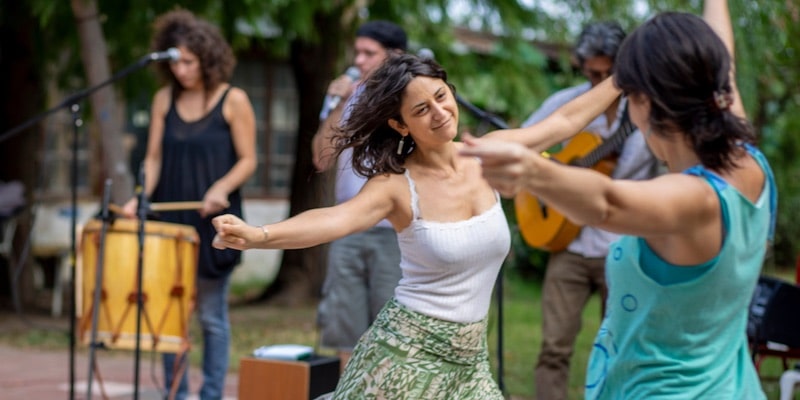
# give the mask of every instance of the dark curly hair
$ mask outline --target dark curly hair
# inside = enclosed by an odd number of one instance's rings
[[[445,82],[455,96],[455,89],[447,80],[446,71],[433,60],[425,59],[409,54],[396,54],[388,57],[381,66],[370,75],[356,101],[350,106],[349,117],[337,127],[334,139],[337,157],[344,149],[353,148],[352,168],[358,174],[368,178],[381,174],[404,173],[404,161],[413,151],[416,145],[410,135],[406,136],[401,154],[397,154],[398,143],[401,136],[398,132],[389,126],[388,122],[391,118],[403,123],[400,111],[403,95],[407,86],[415,77],[422,76],[440,79]]]
[[[184,46],[198,57],[200,62],[204,87],[207,93],[211,92],[220,84],[229,80],[233,72],[236,62],[233,51],[216,26],[195,16],[192,12],[182,9],[178,9],[161,15],[154,21],[154,34],[151,44],[152,51],[164,51],[172,47]],[[168,63],[159,63],[157,67],[161,77],[171,84],[173,92],[173,97],[177,97],[183,89],[177,81],[171,71]]]
[[[617,55],[615,66],[615,84],[627,95],[643,94],[649,98],[651,103],[649,121],[653,133],[659,135],[669,135],[679,132],[686,136],[703,165],[709,169],[723,171],[735,167],[735,157],[741,150],[741,143],[755,143],[755,135],[748,121],[733,114],[728,105],[719,106],[714,100],[717,95],[730,99],[732,88],[730,78],[731,58],[723,42],[704,20],[692,14],[675,12],[665,12],[654,17],[635,30],[623,43]]]

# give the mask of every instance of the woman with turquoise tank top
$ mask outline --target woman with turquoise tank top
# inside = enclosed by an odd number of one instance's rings
[[[503,396],[491,374],[486,341],[487,321],[493,284],[510,247],[510,234],[498,194],[482,178],[478,159],[458,156],[463,144],[454,141],[458,133],[459,109],[445,71],[433,61],[406,54],[390,56],[363,84],[362,95],[350,106],[349,117],[338,127],[334,143],[338,154],[345,149],[352,149],[352,169],[369,179],[353,198],[332,207],[309,210],[281,222],[252,227],[233,215],[223,215],[213,220],[218,232],[214,242],[216,247],[237,249],[264,248],[292,249],[310,247],[368,229],[383,219],[390,221],[399,237],[401,278],[392,297],[384,306],[369,329],[359,338],[332,397],[336,399],[450,400],[502,400]]]
[[[770,167],[761,152],[754,147],[755,135],[745,116],[733,76],[733,36],[727,4],[725,0],[706,0],[703,19],[690,14],[669,12],[656,15],[627,37],[617,55],[613,77],[538,124],[525,129],[493,132],[481,139],[469,138],[461,155],[481,158],[484,177],[505,196],[527,189],[574,221],[627,235],[611,245],[606,262],[606,278],[609,287],[606,314],[595,340],[586,374],[585,393],[586,399],[765,399],[747,348],[746,329],[748,306],[774,226],[776,190]],[[628,97],[631,120],[639,127],[654,155],[665,163],[668,173],[648,181],[613,181],[597,172],[552,163],[541,151],[575,133],[621,93]]]
[[[198,231],[199,239],[196,280],[195,308],[202,331],[202,385],[199,391],[199,399],[220,399],[224,396],[225,380],[229,365],[230,327],[227,302],[230,276],[242,257],[239,251],[214,249],[211,245],[215,232],[210,219],[223,213],[242,215],[242,201],[240,188],[256,169],[254,112],[246,92],[228,84],[235,65],[233,52],[217,27],[186,10],[179,9],[160,16],[155,20],[152,47],[156,52],[176,47],[180,53],[179,59],[157,65],[166,84],[157,91],[152,102],[147,150],[143,164],[145,179],[143,187],[145,196],[154,202],[202,202],[198,210],[160,212],[160,219],[166,222],[192,226]],[[182,400],[189,396],[188,355],[165,353],[162,358],[168,399]],[[125,214],[134,217],[139,203],[135,196],[124,206]]]

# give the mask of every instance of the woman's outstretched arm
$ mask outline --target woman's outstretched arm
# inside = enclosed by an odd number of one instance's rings
[[[609,106],[620,94],[620,90],[613,85],[613,77],[610,77],[587,92],[581,95],[562,106],[544,119],[533,125],[523,128],[499,130],[488,133],[484,137],[520,143],[527,147],[537,151],[542,151],[571,137],[583,130],[589,123],[606,110]]]

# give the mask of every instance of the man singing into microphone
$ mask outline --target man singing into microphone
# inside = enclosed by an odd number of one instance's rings
[[[384,220],[369,230],[331,242],[326,276],[318,311],[318,324],[320,328],[322,346],[337,349],[343,370],[359,337],[365,332],[383,306],[391,297],[400,278],[400,254],[395,233],[389,222]],[[354,65],[358,72],[352,69],[329,84],[325,103],[320,114],[320,125],[312,143],[313,161],[318,171],[325,171],[335,166],[336,170],[335,203],[345,202],[359,192],[366,179],[355,174],[351,168],[351,155],[349,151],[343,152],[336,160],[331,142],[334,132],[333,128],[348,117],[349,107],[360,94],[359,83],[367,78],[392,53],[405,52],[407,45],[407,35],[402,28],[391,22],[377,20],[365,23],[356,30]]]

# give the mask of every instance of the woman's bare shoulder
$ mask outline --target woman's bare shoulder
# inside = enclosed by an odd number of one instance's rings
[[[249,102],[249,98],[245,90],[235,86],[231,86],[227,96],[228,101],[236,103]]]
[[[171,87],[165,86],[158,89],[154,95],[153,98],[152,106],[154,110],[162,114],[166,114],[170,104],[172,95]]]

